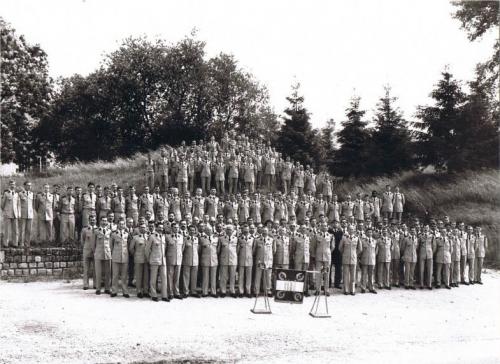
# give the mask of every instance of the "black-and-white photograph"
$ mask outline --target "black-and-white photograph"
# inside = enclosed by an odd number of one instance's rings
[[[499,1],[329,0],[0,0],[0,364],[61,363],[67,364],[94,363],[167,364],[184,363],[386,363],[500,363],[500,73]]]

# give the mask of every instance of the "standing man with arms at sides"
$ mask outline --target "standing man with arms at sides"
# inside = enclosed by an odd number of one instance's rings
[[[94,236],[92,249],[94,253],[94,257],[96,276],[96,294],[101,295],[101,287],[103,279],[103,273],[104,275],[104,279],[105,293],[111,294],[110,288],[111,282],[111,230],[109,227],[107,217],[103,216],[100,221],[100,226],[94,229]]]
[[[469,284],[475,284],[475,277],[476,261],[475,263],[477,245],[476,236],[474,235],[474,231],[472,226],[467,226],[467,259],[469,270],[468,269],[469,280]]]
[[[482,271],[484,258],[488,247],[488,241],[486,235],[482,234],[481,227],[477,226],[475,229],[476,245],[476,262],[475,279],[475,283],[482,285],[481,274]]]
[[[467,263],[467,233],[466,228],[464,222],[459,223],[459,235],[461,251],[460,268],[460,270],[461,284],[468,285],[468,282],[466,282],[465,277],[465,270]]]
[[[156,228],[156,230],[150,234],[146,243],[145,253],[150,269],[150,277],[149,290],[152,301],[158,302],[157,291],[156,289],[158,277],[160,278],[161,286],[161,299],[168,302],[170,300],[167,295],[167,276],[166,272],[167,268],[167,263],[165,254],[166,250],[165,237],[163,233],[163,227],[160,223]]]
[[[115,222],[117,222],[121,220],[122,219],[126,219],[126,200],[123,194],[123,189],[121,186],[117,186],[117,189],[116,196],[113,197],[111,205],[112,211],[114,212]]]
[[[296,225],[292,225],[291,243],[292,249],[291,247],[294,264],[294,269],[307,271],[309,267],[310,261],[310,240],[305,225],[301,225],[298,232],[295,232]],[[308,273],[306,273],[304,284],[304,292],[305,296],[309,296],[309,282],[310,282]]]
[[[43,242],[51,242],[53,239],[53,214],[54,196],[50,192],[50,188],[49,184],[44,184],[44,192],[37,196],[37,203],[36,208],[39,221],[39,225],[40,239]]]
[[[118,290],[118,281],[120,281],[124,298],[129,298],[127,279],[128,267],[128,246],[129,234],[126,229],[126,223],[123,218],[118,221],[118,229],[111,234],[112,260],[112,290],[111,297],[116,297]]]
[[[125,200],[126,212],[126,217],[128,218],[132,218],[134,222],[134,226],[137,226],[139,221],[139,198],[136,194],[136,190],[134,186],[132,184],[129,188],[129,193]]]
[[[219,238],[218,255],[219,253],[220,281],[220,289],[221,297],[225,297],[228,280],[229,280],[229,293],[231,297],[236,298],[235,284],[236,276],[236,269],[238,261],[237,247],[238,243],[238,238],[234,230],[233,225],[229,224],[225,227],[226,231],[225,235]]]
[[[372,215],[374,222],[379,222],[381,217],[381,207],[382,203],[380,197],[379,199],[377,191],[372,191],[371,204],[372,202],[373,210],[373,215]]]
[[[221,228],[221,225],[217,225],[217,232],[211,232],[207,230],[202,234],[200,235],[201,253],[200,263],[202,270],[202,297],[208,297],[209,285],[210,287],[211,297],[217,298],[216,276],[218,261],[217,255],[218,239],[218,232]]]
[[[93,288],[96,289],[96,276],[95,272],[94,251],[94,229],[97,229],[96,223],[96,219],[95,215],[89,215],[89,225],[85,226],[82,230],[81,235],[81,243],[83,250],[82,256],[83,260],[83,290],[87,290],[89,287],[89,276],[92,275],[93,279]]]
[[[149,270],[148,259],[146,255],[146,247],[149,236],[146,225],[143,221],[138,227],[139,231],[131,238],[129,250],[134,262],[134,275],[136,284],[137,298],[143,298],[148,293],[149,283]]]
[[[315,287],[318,293],[321,289],[322,284],[324,284],[326,294],[329,296],[330,278],[331,254],[335,244],[335,240],[333,235],[328,232],[328,226],[326,222],[322,222],[320,225],[320,232],[315,234],[315,253],[316,265],[315,269],[321,273],[316,273],[317,277]],[[325,271],[325,274],[322,272]],[[322,279],[325,278],[325,281]]]
[[[344,233],[339,248],[342,254],[343,273],[344,283],[344,295],[355,295],[356,273],[356,267],[358,258],[358,254],[363,250],[359,236],[356,235],[355,226],[349,223],[347,230],[347,233]]]
[[[159,177],[159,182],[161,189],[162,192],[166,192],[168,190],[169,184],[169,168],[170,160],[169,160],[167,151],[164,147],[161,150],[161,155],[159,159],[156,164],[156,172]]]
[[[61,197],[59,206],[60,218],[60,239],[62,244],[66,244],[74,241],[75,235],[75,209],[76,201],[73,195],[73,187],[68,186],[66,195]]]
[[[405,289],[415,289],[414,279],[415,273],[415,267],[417,260],[418,238],[416,234],[416,230],[413,226],[410,230],[410,234],[402,238],[401,251],[403,252],[404,270],[404,275]]]
[[[436,260],[437,264],[436,269],[437,283],[436,287],[440,288],[442,281],[447,289],[451,289],[450,284],[450,275],[451,253],[451,244],[446,229],[442,227],[435,237],[436,245],[437,249],[436,256]]]
[[[182,299],[180,292],[179,286],[181,271],[183,256],[182,256],[184,248],[184,239],[183,234],[179,232],[179,227],[178,223],[174,222],[171,225],[171,234],[165,236],[166,244],[166,259],[167,269],[168,291],[168,298],[171,299],[174,297],[177,299]]]
[[[81,231],[84,226],[82,226],[82,208],[83,200],[82,189],[80,186],[76,186],[75,189],[75,220],[76,240],[79,241],[80,237]]]
[[[373,236],[373,232],[371,228],[366,229],[366,235],[362,239],[362,248],[361,263],[362,267],[361,288],[361,292],[364,294],[367,288],[371,293],[378,294],[374,288],[374,275],[376,258],[378,253],[378,245],[376,240]]]
[[[197,291],[198,264],[199,264],[198,254],[199,242],[195,225],[190,225],[188,228],[189,233],[184,239],[184,248],[182,258],[183,293],[183,298],[187,298],[189,294],[190,296],[199,298],[200,296]]]
[[[152,157],[151,153],[148,153],[148,158],[145,164],[146,185],[152,190],[154,186],[155,163],[152,159]]]
[[[391,268],[391,259],[392,247],[393,241],[389,235],[387,227],[382,227],[382,234],[378,241],[378,252],[377,256],[378,270],[378,285],[379,289],[385,288],[390,290],[391,288],[390,276]]]
[[[95,187],[94,183],[89,182],[87,188],[87,192],[82,195],[82,206],[81,204],[82,212],[81,210],[82,218],[82,226],[84,227],[89,225],[89,216],[96,213],[97,196],[94,191]]]
[[[27,181],[24,184],[24,191],[19,193],[20,205],[20,230],[19,239],[20,245],[26,247],[30,247],[31,242],[32,226],[34,214],[34,195],[32,191],[32,187],[31,182]]]
[[[247,297],[251,297],[252,272],[253,262],[253,249],[254,237],[250,233],[248,224],[244,223],[242,226],[242,233],[238,239],[238,244],[237,249],[238,255],[239,295],[240,299],[245,293]]]
[[[332,265],[334,273],[333,284],[334,288],[340,289],[342,280],[342,255],[339,249],[341,239],[343,235],[343,231],[338,220],[333,222],[333,228],[331,232],[334,238],[334,247],[332,253]]]
[[[254,240],[253,251],[256,262],[255,283],[254,281],[255,289],[255,295],[259,295],[261,287],[261,283],[264,279],[267,288],[267,292],[262,292],[266,295],[271,296],[271,277],[273,262],[273,256],[276,250],[274,239],[269,234],[268,228],[264,226],[261,230],[261,235]]]
[[[395,187],[395,192],[393,195],[393,201],[392,206],[393,204],[394,217],[400,224],[402,220],[402,216],[405,203],[405,198],[404,194],[400,192],[399,187]]]
[[[10,180],[8,189],[4,191],[2,198],[2,206],[4,230],[4,246],[7,247],[9,246],[9,241],[11,246],[16,247],[18,246],[18,220],[20,217],[20,204],[19,195],[16,189],[16,185],[14,180]]]
[[[390,185],[386,185],[386,190],[383,194],[382,199],[382,206],[381,210],[383,218],[392,219],[393,209],[393,192],[392,194]]]
[[[139,201],[139,215],[142,216],[146,216],[146,212],[149,211],[151,214],[151,220],[154,220],[154,201],[153,196],[150,192],[150,190],[149,186],[145,186],[144,189],[144,193],[140,196]]]
[[[423,233],[419,236],[419,263],[420,285],[421,290],[426,286],[428,290],[432,290],[433,264],[433,257],[436,251],[436,247],[433,235],[428,225],[425,225]],[[424,272],[425,274],[425,280],[424,277]]]

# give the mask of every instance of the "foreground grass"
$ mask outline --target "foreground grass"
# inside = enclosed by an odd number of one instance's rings
[[[398,185],[406,196],[407,204],[406,208],[407,212],[423,217],[434,217],[439,218],[447,214],[452,220],[463,221],[467,224],[480,225],[491,240],[486,260],[491,264],[495,263],[500,265],[500,207],[500,170],[489,170],[477,172],[467,172],[455,175],[433,174],[425,174],[414,172],[407,172],[397,176],[368,179],[347,180],[339,182],[335,187],[335,192],[342,198],[349,193],[354,196],[357,192],[370,193],[374,190],[382,192],[387,184],[393,186]],[[61,168],[53,168],[48,170],[45,175],[24,177],[19,175],[13,178],[19,186],[28,178],[33,182],[35,191],[41,190],[41,186],[45,183],[52,185],[57,183],[63,186],[72,185],[85,187],[89,181],[104,185],[109,185],[114,182],[121,186],[136,185],[140,192],[145,181],[144,167],[147,157],[143,154],[139,154],[129,159],[122,158],[112,162],[78,163]],[[8,178],[1,178],[2,190],[6,188]],[[158,154],[152,155],[155,159]]]

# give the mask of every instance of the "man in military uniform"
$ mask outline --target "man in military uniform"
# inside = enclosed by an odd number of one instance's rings
[[[151,299],[156,302],[158,301],[156,286],[159,277],[161,284],[161,297],[162,301],[169,301],[170,299],[167,293],[167,276],[166,272],[167,268],[167,262],[165,253],[166,249],[166,244],[165,237],[163,233],[163,227],[159,223],[155,231],[149,235],[147,242],[146,241],[145,253],[150,269],[150,277],[149,290]]]
[[[244,293],[245,293],[247,297],[251,297],[252,272],[253,262],[253,251],[254,237],[250,233],[249,227],[247,223],[242,224],[242,233],[238,239],[238,244],[237,249],[238,255],[239,297],[243,297]]]
[[[138,298],[142,298],[147,294],[148,296],[149,280],[149,269],[148,258],[146,255],[146,247],[149,236],[147,232],[146,224],[143,220],[139,225],[138,230],[132,237],[130,241],[129,251],[131,256],[133,257],[134,265],[134,270],[133,275],[135,278],[135,284]]]
[[[129,186],[129,193],[125,200],[126,212],[126,217],[128,218],[132,218],[134,222],[134,226],[137,226],[139,221],[139,198],[136,194],[136,191],[135,186],[130,185],[132,186]]]
[[[117,186],[117,190],[116,195],[112,198],[111,205],[111,209],[114,213],[115,223],[119,222],[122,219],[126,219],[126,199],[123,194],[123,189],[121,186]]]
[[[19,241],[22,246],[29,247],[31,242],[32,227],[33,223],[34,211],[34,195],[32,191],[32,186],[31,182],[27,181],[24,184],[24,191],[19,193],[20,205],[20,237]]]
[[[362,245],[359,236],[357,236],[354,226],[350,224],[346,233],[343,236],[339,248],[342,254],[343,273],[344,283],[343,285],[344,289],[344,295],[355,295],[356,275],[356,268],[358,256],[362,249]]]
[[[182,256],[184,248],[184,237],[179,231],[179,225],[175,222],[171,224],[171,234],[165,236],[166,244],[167,279],[168,281],[168,298],[170,299],[174,297],[177,299],[182,299],[180,292],[179,286],[181,271],[183,257]]]
[[[392,218],[393,208],[393,192],[392,194],[390,185],[386,185],[386,190],[383,194],[382,199],[382,205],[381,209],[382,215],[385,218],[390,219]]]
[[[467,261],[468,267],[469,284],[475,284],[475,275],[476,263],[475,261],[477,245],[476,236],[474,235],[474,231],[472,226],[467,226]]]
[[[388,231],[387,227],[382,227],[382,233],[378,240],[378,252],[377,256],[378,270],[378,287],[380,288],[391,289],[390,277],[391,265],[391,261],[392,247],[393,241]]]
[[[82,218],[82,226],[89,226],[89,221],[88,219],[90,214],[95,214],[96,210],[97,198],[95,191],[94,193],[95,187],[94,183],[90,182],[88,184],[88,191],[82,195],[82,206],[81,204],[82,212],[81,210]]]
[[[334,245],[332,253],[332,265],[334,274],[333,284],[334,288],[341,289],[342,273],[342,255],[339,249],[341,239],[343,235],[343,231],[340,225],[339,221],[333,221],[333,228],[331,232],[334,238]]]
[[[273,260],[273,256],[276,250],[276,246],[273,238],[269,234],[268,227],[263,227],[261,230],[261,235],[254,240],[253,251],[255,258],[256,265],[255,280],[254,284],[255,288],[255,295],[259,295],[262,281],[264,279],[268,291],[263,293],[265,294],[271,296],[271,277]]]
[[[153,196],[150,192],[150,190],[149,186],[145,186],[144,189],[144,193],[140,196],[139,201],[139,215],[142,216],[146,216],[146,212],[149,211],[151,214],[151,220],[154,220],[154,203]]]
[[[96,229],[96,219],[95,215],[89,215],[89,225],[83,228],[82,231],[80,240],[83,248],[82,259],[83,257],[83,290],[87,290],[89,287],[89,277],[91,273],[93,280],[93,287],[96,288],[96,278],[95,271],[93,244],[94,246],[94,229]],[[93,264],[94,266],[90,266]]]
[[[96,279],[95,283],[96,287],[96,294],[101,295],[101,288],[104,274],[104,281],[105,293],[111,294],[110,288],[111,284],[111,230],[109,226],[107,218],[103,216],[100,221],[100,226],[94,229],[94,236],[92,250],[94,253],[94,259],[96,275]]]
[[[182,256],[182,265],[183,287],[183,297],[187,298],[189,294],[193,297],[199,298],[200,296],[197,291],[197,281],[199,260],[198,257],[199,240],[197,234],[196,228],[193,224],[188,227],[189,234],[184,237],[184,248]]]
[[[451,253],[451,244],[445,228],[444,227],[435,235],[436,247],[437,251],[436,252],[436,277],[437,283],[436,287],[440,289],[441,283],[444,283],[446,289],[450,289],[450,275]]]
[[[331,253],[334,247],[335,241],[334,236],[328,232],[328,226],[326,222],[320,223],[320,231],[314,235],[315,243],[315,262],[316,266],[315,269],[320,272],[316,274],[316,291],[320,291],[322,283],[324,284],[325,290],[328,296],[329,294],[329,287],[331,259]],[[325,281],[323,283],[323,277],[325,277]]]
[[[50,187],[47,183],[44,186],[44,192],[37,196],[37,201],[36,208],[39,221],[40,240],[43,242],[51,242],[53,239],[53,229],[54,197],[50,191]]]
[[[482,234],[481,227],[477,226],[475,229],[476,247],[476,259],[475,282],[477,284],[483,284],[481,278],[481,274],[483,266],[483,262],[488,248],[488,241],[486,235]]]
[[[218,261],[217,252],[219,235],[218,233],[221,229],[220,224],[216,226],[217,232],[210,232],[206,230],[200,237],[201,252],[200,265],[202,269],[202,297],[207,297],[210,288],[210,295],[215,298],[217,297],[217,289],[216,282]]]
[[[416,235],[416,231],[413,226],[410,230],[410,234],[402,238],[401,249],[403,257],[404,265],[404,281],[405,289],[415,289],[414,279],[415,273],[415,267],[417,260],[418,238]]]
[[[2,209],[4,221],[5,230],[4,231],[4,246],[8,247],[10,242],[12,246],[17,247],[18,245],[18,220],[20,216],[20,206],[19,195],[16,189],[15,181],[11,180],[9,183],[9,188],[4,191],[2,199]]]
[[[219,259],[220,291],[222,297],[226,296],[227,284],[229,280],[229,292],[232,298],[236,298],[235,284],[236,274],[236,269],[238,261],[237,248],[238,242],[238,238],[234,230],[233,225],[229,224],[225,227],[226,231],[225,234],[219,238],[219,244],[218,249]]]
[[[298,232],[295,232],[295,226],[292,230],[291,239],[292,253],[294,265],[294,270],[308,270],[310,261],[310,239],[307,233],[307,228],[305,225],[301,225]],[[309,276],[306,272],[306,276],[304,284],[304,291],[306,296],[309,296]]]
[[[60,239],[62,244],[66,244],[69,242],[73,242],[75,238],[75,209],[76,201],[73,195],[73,187],[68,186],[66,195],[60,198],[59,208],[60,216]]]
[[[419,238],[419,264],[420,284],[420,288],[423,289],[424,285],[430,290],[432,290],[433,264],[433,257],[436,251],[436,247],[433,234],[432,234],[428,225],[426,225],[423,232]],[[424,272],[426,273],[424,280]]]
[[[374,280],[375,264],[378,251],[378,245],[376,240],[373,236],[373,230],[369,227],[366,231],[366,235],[362,237],[361,242],[362,245],[361,260],[362,275],[361,280],[361,292],[365,293],[367,288],[369,292],[376,294],[377,293],[375,289],[373,284]]]
[[[128,244],[129,234],[126,229],[126,223],[123,218],[118,221],[118,229],[111,234],[112,260],[112,282],[111,297],[116,297],[118,290],[118,281],[120,281],[124,298],[129,298],[127,279],[128,265]]]

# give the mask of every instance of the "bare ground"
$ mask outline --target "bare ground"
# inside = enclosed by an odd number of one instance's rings
[[[252,299],[210,298],[156,303],[145,299],[102,296],[96,296],[92,290],[82,291],[80,281],[19,283],[0,282],[0,363],[201,363],[224,362],[259,363],[322,363],[337,362],[346,363],[365,362],[390,363],[500,363],[500,271],[487,270],[484,276],[484,285],[465,286],[450,290],[417,291],[395,290],[354,296],[343,296],[337,290],[329,300],[332,317],[328,319],[314,319],[308,315],[313,299],[308,297],[303,305],[280,304],[271,302],[273,315],[254,315],[249,311],[253,304]]]

